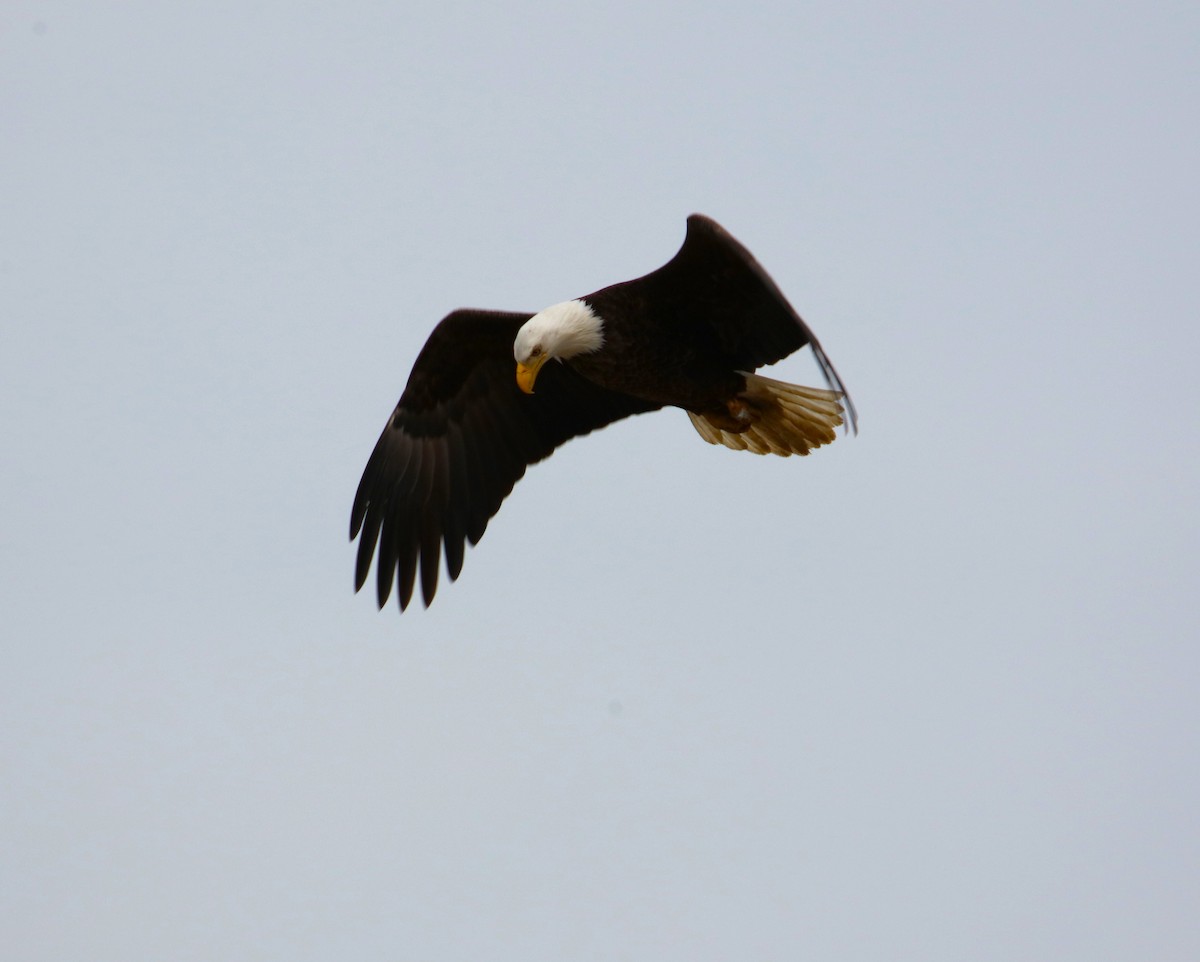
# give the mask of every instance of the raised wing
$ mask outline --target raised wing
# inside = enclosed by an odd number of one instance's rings
[[[638,279],[613,285],[585,298],[604,316],[607,301],[621,303],[628,312],[638,311],[659,323],[677,325],[675,336],[682,338],[707,330],[715,348],[728,357],[734,369],[750,371],[776,362],[809,344],[828,386],[844,395],[848,426],[856,431],[856,410],[838,374],[813,333],[751,253],[714,220],[696,213],[688,218],[685,241],[675,256],[662,267]]]
[[[362,589],[376,553],[377,599],[382,608],[396,581],[401,610],[410,602],[419,568],[424,604],[432,602],[438,582],[439,556],[444,550],[447,572],[452,581],[461,571],[467,541],[476,545],[503,501],[530,465],[549,456],[558,445],[627,416],[655,409],[656,405],[600,388],[561,363],[546,364],[537,381],[537,393],[528,396],[517,388],[512,347],[516,332],[531,314],[462,310],[449,314],[435,329],[416,360],[407,385],[364,470],[353,505],[349,537],[359,537],[355,585]]]

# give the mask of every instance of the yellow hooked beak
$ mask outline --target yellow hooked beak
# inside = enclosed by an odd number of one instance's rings
[[[539,371],[550,355],[543,354],[530,359],[529,366],[518,362],[516,368],[516,379],[519,387],[525,394],[532,394],[534,390],[534,384]]]

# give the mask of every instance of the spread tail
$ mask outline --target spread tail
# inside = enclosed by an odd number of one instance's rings
[[[746,388],[737,398],[742,401],[748,426],[741,433],[724,430],[704,416],[689,411],[688,415],[700,436],[710,443],[723,445],[735,450],[747,450],[760,455],[771,453],[786,457],[793,454],[806,455],[812,449],[835,440],[837,427],[843,424],[842,392],[795,385],[749,373],[741,372],[746,380]]]

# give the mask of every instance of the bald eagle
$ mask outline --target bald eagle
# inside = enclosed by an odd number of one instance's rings
[[[464,309],[452,312],[437,325],[417,358],[404,391],[366,465],[353,503],[349,537],[358,539],[355,585],[361,590],[376,554],[377,600],[382,609],[396,582],[401,610],[411,601],[418,570],[425,606],[435,597],[442,551],[451,581],[461,573],[466,541],[475,545],[526,468],[550,455],[560,444],[626,417],[670,406],[684,409],[705,441],[759,454],[802,455],[833,440],[844,416],[856,431],[856,412],[836,371],[813,334],[751,254],[713,219],[693,214],[682,247],[668,263],[649,274],[531,314]],[[776,361],[809,344],[829,389],[802,387],[755,375],[753,370]]]

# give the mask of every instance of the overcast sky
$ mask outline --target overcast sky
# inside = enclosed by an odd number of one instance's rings
[[[1200,295],[1200,6],[1161,2],[535,4],[8,2],[0,9],[0,398],[5,452],[0,491],[0,924],[12,960],[796,960],[1193,960],[1200,956],[1200,633],[1196,358]],[[816,331],[858,402],[862,431],[804,459],[761,458],[705,445],[678,410],[637,418],[571,444],[528,473],[432,609],[400,613],[353,594],[348,512],[361,469],[433,324],[461,305],[531,311],[652,270],[675,253],[689,212],[710,214],[750,248]],[[774,368],[776,377],[819,384],[807,353]]]

